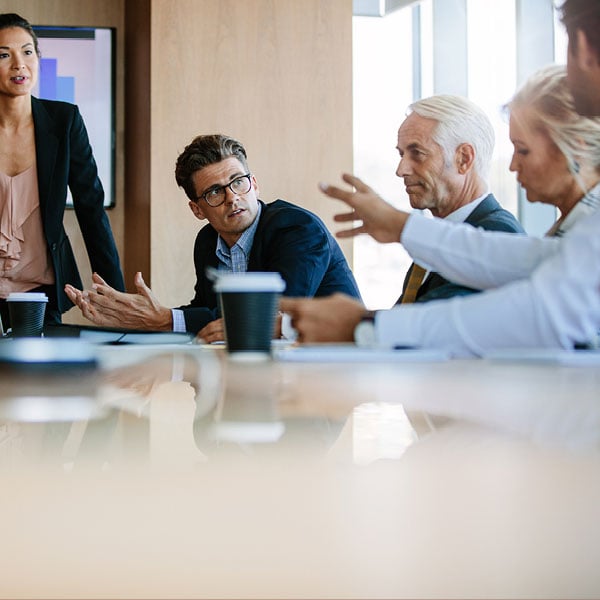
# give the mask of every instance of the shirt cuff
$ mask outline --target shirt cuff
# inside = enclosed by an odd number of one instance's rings
[[[186,332],[186,327],[183,310],[179,309],[171,309],[173,325],[173,332]]]

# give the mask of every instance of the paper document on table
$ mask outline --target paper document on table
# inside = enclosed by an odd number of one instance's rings
[[[359,347],[351,344],[318,344],[316,345],[306,345],[276,349],[273,350],[274,359],[282,361],[301,362],[374,362],[380,363],[385,362],[394,362],[443,361],[449,359],[449,354],[442,350],[436,350],[412,348],[392,349],[368,348]]]
[[[46,326],[43,334],[47,337],[74,337],[98,344],[182,344],[191,343],[194,337],[192,334],[184,332],[140,331],[115,328],[108,328],[84,325],[61,324],[53,326]]]
[[[188,344],[192,342],[193,336],[187,333],[171,332],[90,332],[90,330],[81,331],[80,338],[95,343],[124,344],[142,344],[161,345]]]
[[[600,350],[575,350],[571,351],[555,349],[539,348],[541,349],[510,349],[494,351],[485,355],[486,359],[493,361],[529,363],[535,363],[556,364],[568,366],[600,366]]]

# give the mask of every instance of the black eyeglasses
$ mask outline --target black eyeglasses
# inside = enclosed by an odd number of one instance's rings
[[[226,185],[213,187],[201,195],[196,198],[196,200],[203,199],[210,207],[217,207],[223,204],[226,198],[226,189],[229,188],[233,194],[244,194],[250,191],[252,186],[251,179],[252,175],[249,173],[236,178]]]

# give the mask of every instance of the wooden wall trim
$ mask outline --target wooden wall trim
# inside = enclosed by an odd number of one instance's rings
[[[151,167],[150,163],[152,138],[151,133],[151,4],[149,0],[128,0],[125,5],[125,62],[126,66],[125,89],[125,119],[127,123],[125,141],[125,229],[126,233],[124,241],[125,251],[124,271],[127,288],[133,290],[133,278],[136,271],[141,271],[146,282],[150,285],[152,280],[150,256],[151,198]]]

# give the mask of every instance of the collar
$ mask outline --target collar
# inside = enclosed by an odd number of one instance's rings
[[[258,209],[256,217],[254,221],[242,234],[232,248],[229,248],[220,235],[218,234],[216,251],[217,257],[224,262],[223,258],[228,258],[230,261],[231,254],[231,250],[235,248],[239,249],[244,255],[247,263],[252,248],[255,235],[262,211],[262,204],[258,201]]]
[[[487,190],[483,195],[460,207],[445,217],[444,220],[457,223],[464,222],[483,200],[490,194]]]
[[[550,229],[545,235],[548,237],[561,237],[579,221],[595,213],[600,207],[600,182],[588,191],[571,210],[564,219],[559,219]]]

